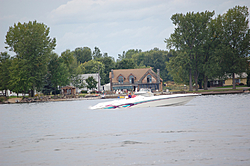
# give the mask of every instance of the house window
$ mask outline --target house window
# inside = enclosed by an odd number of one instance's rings
[[[147,83],[152,83],[152,79],[151,75],[148,75],[147,78]]]
[[[118,79],[119,84],[123,84],[123,77],[121,76],[119,76]]]
[[[129,80],[130,84],[134,84],[134,76],[130,75],[132,76],[129,76]]]

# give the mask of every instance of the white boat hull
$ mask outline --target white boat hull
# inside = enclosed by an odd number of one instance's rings
[[[139,103],[133,106],[134,107],[159,107],[168,106],[179,105],[183,105],[187,103],[191,100],[197,96],[198,95],[190,95],[188,96],[183,96],[169,97],[165,98],[153,99],[153,101],[146,101],[142,103]]]
[[[147,97],[143,96],[138,96],[134,98],[128,99],[123,99],[115,100],[107,102],[103,102],[98,104],[94,106],[91,106],[90,109],[114,109],[119,108],[138,107],[159,107],[175,105],[183,105],[185,104],[197,96],[199,95],[197,94],[176,94],[174,95],[164,95]]]

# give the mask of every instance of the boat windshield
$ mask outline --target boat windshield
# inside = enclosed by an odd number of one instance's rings
[[[139,92],[146,92],[144,93],[148,92],[151,92],[151,90],[146,88],[141,88]]]

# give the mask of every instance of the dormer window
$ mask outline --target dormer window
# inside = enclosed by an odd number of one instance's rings
[[[123,76],[119,76],[118,79],[119,84],[123,84],[123,80],[124,80]]]
[[[153,76],[149,75],[147,77],[147,83],[152,83],[152,77]]]
[[[130,74],[129,79],[130,84],[134,84],[134,77],[135,76],[131,75]]]

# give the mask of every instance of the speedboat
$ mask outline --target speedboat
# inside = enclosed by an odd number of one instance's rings
[[[111,101],[103,102],[96,104],[98,105],[91,106],[88,108],[93,109],[113,109],[120,108],[139,107],[157,107],[170,106],[183,105],[187,103],[194,98],[200,94],[194,94],[189,93],[191,94],[177,94],[167,95],[151,96],[147,96],[139,95],[133,98],[118,99]]]

